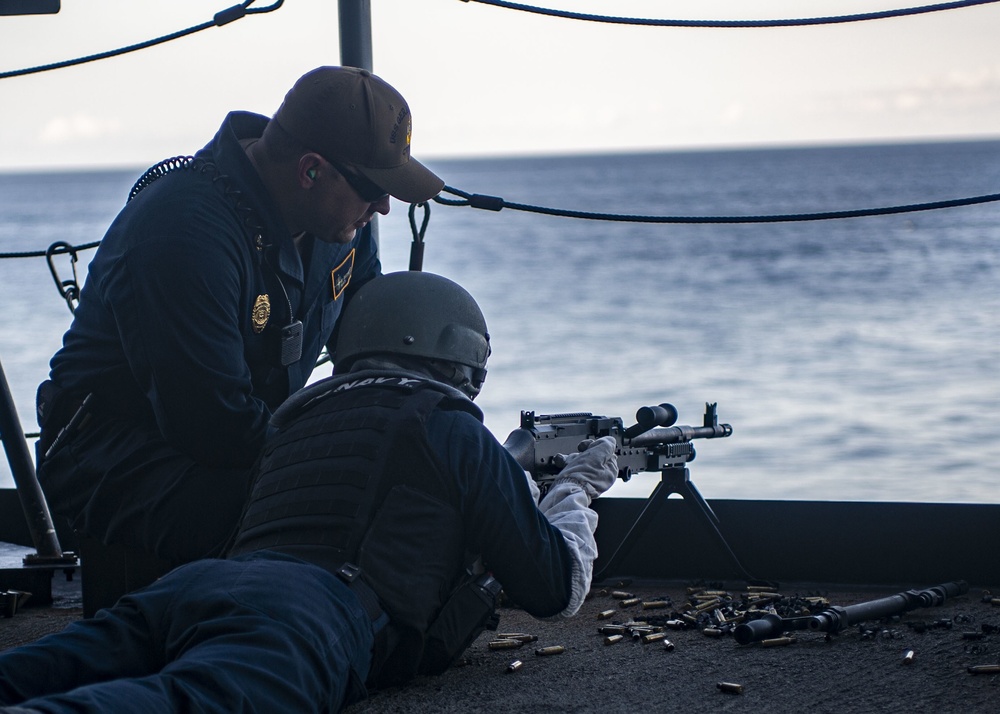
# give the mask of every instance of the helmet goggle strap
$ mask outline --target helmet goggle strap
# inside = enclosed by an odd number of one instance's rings
[[[436,360],[428,360],[427,363],[433,373],[444,382],[455,387],[467,395],[470,399],[474,399],[480,392],[488,371],[484,368],[477,368],[453,362]]]

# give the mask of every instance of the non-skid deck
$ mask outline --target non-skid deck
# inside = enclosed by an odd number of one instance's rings
[[[369,712],[638,712],[642,711],[815,712],[995,712],[1000,696],[1000,674],[971,674],[969,667],[1000,664],[1000,607],[992,603],[993,594],[977,586],[939,606],[911,610],[893,621],[856,624],[831,637],[821,632],[796,631],[791,645],[737,644],[732,634],[706,635],[699,628],[664,631],[673,648],[668,649],[661,638],[646,643],[630,634],[609,645],[598,627],[632,621],[663,622],[675,613],[692,609],[688,584],[620,581],[596,584],[578,616],[567,620],[539,621],[513,606],[503,606],[497,633],[485,632],[468,650],[462,664],[437,677],[420,677],[406,686],[373,693],[370,699],[349,709],[350,714]],[[42,607],[28,605],[11,618],[0,619],[0,650],[35,640],[82,616],[78,579],[68,582],[59,574],[53,580],[53,605]],[[781,595],[823,597],[832,605],[850,605],[896,594],[894,590],[829,590],[819,586],[780,585]],[[519,633],[538,638],[515,649],[491,649],[490,643],[498,633]],[[736,599],[742,597],[739,585],[722,583],[722,587]],[[639,601],[625,607],[619,591],[631,592]],[[667,600],[671,606],[644,610],[642,603]],[[538,655],[536,649],[559,646],[560,654]],[[935,583],[913,583],[915,590]]]
[[[738,645],[731,635],[709,636],[696,629],[667,632],[672,651],[659,640],[646,643],[628,636],[610,645],[597,629],[604,624],[644,618],[641,605],[624,608],[602,588],[596,588],[578,616],[561,622],[540,622],[515,609],[503,609],[499,632],[530,634],[539,638],[516,649],[490,650],[491,632],[480,637],[467,652],[466,663],[438,677],[422,677],[404,687],[374,693],[368,701],[350,708],[350,712],[645,712],[879,712],[995,712],[1000,701],[1000,674],[969,674],[968,667],[1000,663],[1000,634],[991,630],[1000,625],[1000,607],[982,602],[983,591],[975,588],[940,607],[913,610],[895,622],[853,627],[831,638],[820,632],[795,632],[795,642],[786,646]],[[823,595],[834,604],[846,605],[892,595],[893,591],[835,592],[810,588],[800,592]],[[685,586],[624,586],[644,601],[669,597],[676,603],[684,603]],[[561,654],[540,656],[534,650],[554,646],[566,648]],[[614,618],[601,620],[597,614],[615,608]],[[798,591],[786,585],[781,592],[794,595]],[[966,632],[980,634],[980,639],[967,639]],[[981,634],[984,623],[991,634]],[[509,671],[516,660],[522,664]]]

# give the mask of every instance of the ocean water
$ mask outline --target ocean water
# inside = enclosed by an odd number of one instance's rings
[[[490,326],[494,350],[480,403],[488,426],[501,441],[517,426],[521,409],[543,414],[585,411],[633,420],[637,407],[669,401],[679,409],[681,424],[700,424],[705,402],[717,402],[720,421],[733,425],[731,438],[698,441],[690,477],[706,498],[968,502],[1000,503],[1000,203],[878,217],[784,223],[663,225],[569,219],[504,209],[501,213],[432,204],[423,268],[456,279],[478,298]],[[450,185],[463,191],[500,196],[509,202],[604,213],[707,216],[803,213],[911,204],[996,193],[1000,190],[1000,142],[951,143],[428,162]],[[0,175],[0,252],[43,250],[55,240],[77,245],[100,239],[142,169],[118,172]],[[71,318],[43,258],[0,259],[0,358],[26,431],[34,431],[33,394]],[[396,202],[379,224],[384,270],[407,270],[411,229],[406,206]],[[658,480],[653,473],[614,486],[611,495],[644,496]],[[82,282],[92,250],[79,253],[78,276]],[[63,280],[72,274],[66,256],[55,262]],[[0,461],[0,486],[12,483]]]

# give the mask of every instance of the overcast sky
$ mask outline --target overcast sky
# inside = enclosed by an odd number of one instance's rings
[[[813,27],[730,29],[628,27],[545,17],[458,0],[372,0],[374,70],[408,98],[414,117],[413,154],[424,159],[464,156],[937,139],[1000,137],[1000,3],[904,18]],[[212,136],[227,111],[238,108],[271,115],[294,79],[315,66],[340,63],[336,3],[331,0],[287,0],[281,8],[122,57],[39,74],[0,80],[0,170],[107,166],[144,167],[171,155],[193,153]],[[107,51],[201,24],[237,0],[63,0],[59,15],[0,18],[0,71],[9,71]],[[839,15],[908,6],[898,0],[814,0],[810,2],[729,0],[538,0],[541,5],[596,13],[649,18],[738,19]],[[258,0],[252,7],[268,7],[274,0]]]

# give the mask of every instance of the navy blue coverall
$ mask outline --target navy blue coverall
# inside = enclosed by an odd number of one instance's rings
[[[354,592],[327,570],[286,555],[264,550],[225,560],[206,560],[181,566],[148,587],[123,597],[116,606],[36,642],[0,655],[0,705],[19,705],[45,713],[118,712],[334,712],[364,696],[375,633],[385,622],[368,618]],[[546,517],[536,506],[522,469],[474,415],[464,411],[435,409],[426,421],[427,444],[442,473],[454,480],[453,505],[461,515],[468,545],[482,548],[482,558],[510,596],[532,615],[549,616],[561,613],[570,601],[573,572],[580,567],[555,523],[569,512]],[[418,531],[434,524],[416,524]],[[400,572],[414,564],[399,564]]]
[[[382,271],[370,228],[363,229],[348,245],[328,244],[305,236],[301,254],[239,142],[261,136],[267,117],[234,111],[197,157],[212,165],[172,170],[137,193],[113,222],[92,261],[72,325],[51,362],[51,378],[63,403],[73,407],[92,393],[92,415],[51,458],[39,458],[39,479],[53,513],[67,517],[75,529],[99,540],[140,548],[174,564],[216,555],[235,526],[248,489],[248,473],[266,437],[270,412],[305,384],[351,293]],[[301,358],[286,367],[278,363],[279,329],[295,320],[302,321]],[[74,411],[64,408],[61,420],[42,429],[42,443],[49,441]]]

